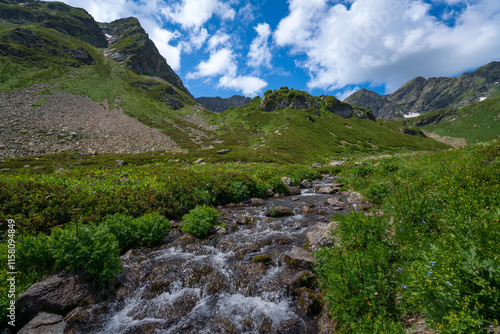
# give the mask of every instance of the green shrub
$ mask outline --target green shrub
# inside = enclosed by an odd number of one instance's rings
[[[17,259],[16,263],[19,271],[25,273],[32,271],[43,271],[50,270],[54,262],[50,244],[51,240],[47,235],[41,233],[37,236],[23,236],[22,242],[17,243],[16,257]]]
[[[250,192],[247,186],[241,182],[237,181],[235,181],[231,183],[230,187],[230,191],[233,203],[234,202],[238,202],[242,201],[246,199],[250,196]]]
[[[393,265],[395,252],[394,248],[387,239],[387,223],[377,216],[367,217],[362,214],[358,215],[352,214],[339,219],[338,228],[334,233],[335,243],[334,247],[327,247],[315,248],[314,254],[317,260],[316,270],[325,291],[325,299],[329,304],[333,315],[343,330],[354,333],[385,333],[384,329],[391,333],[402,332],[396,307],[399,290],[396,285],[399,272]]]
[[[265,182],[258,180],[255,184],[252,193],[253,196],[258,198],[262,198],[266,197],[268,186]]]
[[[119,257],[119,245],[117,239],[109,230],[106,226],[102,225],[97,226],[92,224],[84,226],[78,226],[73,224],[64,229],[56,228],[52,229],[51,242],[51,249],[55,262],[54,266],[56,270],[62,269],[73,270],[82,269],[94,277],[95,281],[101,283],[115,279],[117,274],[121,272],[121,263]]]
[[[372,184],[368,189],[366,195],[367,200],[371,202],[371,203],[378,204],[382,203],[383,199],[388,195],[391,190],[391,186],[389,184],[385,183],[380,183],[378,184]]]
[[[138,246],[150,246],[158,244],[162,241],[164,237],[168,234],[171,229],[171,225],[168,219],[161,215],[156,213],[152,213],[150,214],[146,214],[134,220],[134,228]]]
[[[113,234],[116,238],[119,244],[119,248],[122,250],[133,248],[136,242],[136,238],[134,234],[134,217],[122,214],[109,215],[106,220],[102,224],[108,228],[109,232]]]
[[[276,193],[288,193],[288,188],[286,184],[284,184],[280,177],[274,177],[270,179],[269,179],[268,183],[270,188],[271,189]]]
[[[146,214],[138,218],[121,214],[116,214],[107,218],[103,223],[116,238],[119,242],[119,246],[122,252],[134,247],[147,246],[151,246],[161,242],[171,229],[170,221],[161,215],[154,213],[152,214]]]
[[[354,167],[352,171],[355,176],[360,177],[365,177],[371,174],[375,171],[374,167],[371,165],[362,165],[362,164]]]
[[[219,217],[220,213],[215,209],[208,206],[204,205],[202,206],[198,206],[182,217],[182,224],[181,231],[185,233],[189,233],[198,236],[203,236],[207,235],[210,229],[219,222]]]

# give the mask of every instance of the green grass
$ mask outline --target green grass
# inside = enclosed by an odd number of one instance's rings
[[[345,165],[339,181],[360,192],[376,204],[374,211],[381,211],[382,215],[367,216],[359,211],[347,216],[337,216],[338,227],[332,240],[323,240],[313,247],[318,264],[316,268],[332,317],[338,321],[341,333],[404,333],[403,323],[416,315],[424,316],[428,325],[442,333],[486,333],[485,328],[491,325],[498,326],[500,318],[499,302],[500,276],[500,148],[497,144],[470,146],[465,149],[428,154],[419,153],[405,156],[370,160],[373,165],[361,166]]]
[[[437,124],[423,127],[427,131],[436,133],[442,136],[465,138],[468,143],[487,142],[498,138],[500,133],[500,98],[499,94],[494,94],[496,95],[485,100],[466,107],[460,108],[457,113],[457,119],[453,121],[441,122]]]

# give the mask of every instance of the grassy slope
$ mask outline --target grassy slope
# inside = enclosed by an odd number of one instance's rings
[[[219,133],[226,142],[233,146],[247,146],[253,152],[269,159],[277,154],[287,161],[293,161],[302,157],[309,161],[321,161],[336,156],[365,153],[392,152],[398,150],[432,150],[447,147],[432,140],[400,133],[400,125],[392,129],[383,123],[376,123],[367,119],[361,119],[356,117],[345,119],[327,111],[319,111],[312,108],[305,110],[296,110],[288,108],[270,112],[266,112],[259,109],[260,99],[255,99],[251,103],[240,108],[226,111],[213,117],[217,123],[223,125]]]
[[[455,121],[443,122],[423,127],[426,131],[434,132],[442,136],[447,136],[464,138],[470,143],[490,141],[497,138],[500,133],[500,92],[497,92],[495,95],[481,102],[469,106],[463,107],[458,110],[458,117]]]

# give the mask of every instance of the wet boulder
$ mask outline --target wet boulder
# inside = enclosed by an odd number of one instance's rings
[[[301,247],[293,247],[291,251],[287,254],[286,254],[284,259],[286,263],[290,266],[294,268],[300,269],[311,270],[313,265],[316,261],[311,253],[305,249]]]
[[[303,188],[307,189],[312,187],[313,186],[313,182],[309,180],[303,180],[300,185],[301,188]]]
[[[301,195],[301,192],[300,187],[296,186],[290,186],[289,189],[289,194],[292,195]]]
[[[44,312],[41,312],[21,329],[17,334],[63,334],[66,327],[66,323],[62,315],[58,315]]]
[[[65,315],[70,311],[79,306],[83,306],[96,303],[104,296],[110,293],[110,291],[95,291],[87,274],[82,271],[64,271],[50,276],[43,280],[34,284],[25,291],[16,301],[17,319],[17,324],[21,326],[25,325],[32,319],[42,310],[46,312],[61,315]]]
[[[259,198],[252,198],[250,204],[252,206],[262,206],[266,203],[265,202],[263,199]]]
[[[292,185],[292,181],[291,178],[287,177],[282,177],[281,180],[285,185],[290,186]]]
[[[317,293],[310,289],[303,287],[297,289],[297,293],[299,296],[298,300],[298,304],[301,310],[307,315],[312,317],[316,316],[320,314],[323,308],[322,302],[320,298]]]
[[[295,214],[294,213],[291,209],[281,206],[277,206],[279,207],[274,207],[269,209],[265,214],[268,217],[277,217],[292,216]]]
[[[339,192],[343,185],[341,184],[332,184],[330,185],[325,185],[316,187],[315,192],[319,194],[334,194]]]
[[[365,201],[364,197],[360,194],[356,192],[352,192],[354,193],[351,193],[347,200],[347,202],[351,205],[355,204],[358,205],[362,205],[366,202]]]

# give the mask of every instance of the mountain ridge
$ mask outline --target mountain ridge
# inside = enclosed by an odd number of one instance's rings
[[[459,108],[483,100],[499,90],[500,72],[500,62],[491,62],[472,72],[467,72],[455,78],[441,77],[432,77],[428,79],[417,77],[407,82],[394,92],[386,95],[380,95],[364,88],[354,93],[343,101],[371,110],[377,118],[402,118],[407,114],[422,114],[445,108]]]
[[[252,101],[252,98],[238,95],[234,95],[228,98],[222,98],[218,96],[216,97],[199,97],[194,100],[199,103],[209,110],[218,113],[222,112],[231,108],[237,108],[249,103]]]

